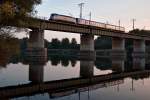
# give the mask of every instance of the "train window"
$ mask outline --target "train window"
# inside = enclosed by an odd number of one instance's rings
[[[106,24],[98,22],[88,20],[82,19],[78,19],[78,23],[81,24],[94,26],[104,28],[115,30],[119,30],[124,31],[125,30],[124,27],[121,27],[113,25]],[[70,18],[70,20],[71,20],[71,19]]]
[[[81,23],[84,24],[85,24],[85,20],[81,20]]]

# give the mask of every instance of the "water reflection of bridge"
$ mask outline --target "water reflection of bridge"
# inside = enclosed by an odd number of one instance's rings
[[[27,96],[41,93],[45,93],[47,92],[53,97],[57,96],[61,96],[65,95],[79,92],[84,91],[91,90],[95,89],[100,88],[111,86],[119,84],[122,84],[124,82],[123,79],[123,78],[128,77],[141,76],[148,76],[149,78],[150,72],[150,71],[137,71],[135,72],[129,72],[117,74],[113,74],[103,75],[94,76],[89,78],[80,78],[68,79],[53,81],[46,82],[40,83],[32,83],[19,85],[13,86],[1,87],[0,90],[0,98],[12,98],[16,97]]]
[[[122,71],[136,70],[145,69],[145,65],[149,66],[147,65],[149,65],[148,59],[144,58],[132,58],[129,60],[122,58],[118,57],[120,58],[99,58],[95,61],[90,61],[82,60],[81,64],[83,65],[81,66],[84,66],[89,70],[87,67],[87,66],[95,66],[97,69],[102,70],[112,70],[118,72],[119,70]],[[66,66],[66,68],[69,64],[70,61],[71,65],[75,66],[77,61],[76,57],[75,59],[60,58],[57,56],[55,57],[54,58],[52,57],[50,58],[52,66],[53,65],[57,65],[61,63],[62,66]],[[88,68],[91,68],[92,71],[92,68],[90,67]]]
[[[48,61],[51,61],[51,63],[53,66],[57,66],[58,64],[62,64],[60,65],[67,67],[71,62],[71,64],[73,67],[76,66],[77,61],[81,61],[83,62],[85,61],[85,64],[89,63],[87,62],[93,62],[92,66],[94,66],[98,68],[96,69],[105,70],[112,70],[116,71],[116,68],[118,71],[120,67],[120,71],[122,70],[126,71],[130,70],[145,69],[144,67],[146,67],[146,69],[150,69],[148,68],[149,64],[150,66],[149,59],[141,57],[141,58],[139,57],[127,59],[119,57],[117,58],[99,58],[95,60],[97,61],[94,61],[79,60],[78,58],[74,57],[63,57],[58,55],[56,56],[52,56],[48,57]],[[8,62],[16,64],[19,62],[20,62],[27,65],[30,64],[32,66],[30,63],[34,63],[41,62],[41,60],[32,59],[32,58],[30,59],[25,57],[21,60],[18,60],[21,58],[18,58],[14,59]],[[28,59],[29,61],[25,60]],[[83,64],[81,64],[83,65],[85,65]],[[117,67],[118,65],[118,69]],[[36,61],[33,61],[34,60]]]
[[[137,78],[135,79],[149,77],[150,73],[150,71],[149,70],[145,70],[145,62],[146,64],[145,58],[133,58],[132,61],[132,69],[130,70],[124,70],[128,68],[126,68],[125,59],[117,58],[111,59],[111,64],[110,68],[116,73],[113,73],[105,75],[100,75],[94,76],[94,69],[95,61],[92,60],[88,61],[84,60],[80,61],[80,77],[78,78],[67,79],[52,81],[44,82],[44,68],[46,60],[45,62],[42,57],[41,59],[37,59],[31,60],[33,59],[28,60],[29,66],[29,79],[31,82],[31,83],[13,86],[9,86],[3,87],[0,88],[0,98],[4,99],[26,96],[43,93],[49,93],[50,97],[53,97],[51,98],[77,93],[82,91],[86,91],[95,89],[100,88],[112,86],[125,83],[124,82],[124,78],[128,77]],[[107,61],[102,64],[103,65],[105,65],[105,64]],[[101,64],[102,63],[98,64],[98,65],[102,65]],[[131,67],[131,65],[128,66]]]

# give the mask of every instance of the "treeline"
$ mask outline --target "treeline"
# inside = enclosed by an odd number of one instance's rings
[[[77,42],[75,38],[72,38],[72,39],[70,42],[68,38],[63,38],[61,41],[56,38],[55,38],[50,41],[52,42],[50,42],[46,40],[45,41],[45,47],[49,49],[73,49],[80,50],[80,44],[77,44]],[[102,36],[97,38],[94,40],[95,45],[95,49],[111,49],[111,45],[112,41],[111,43],[111,37]]]
[[[59,39],[55,38],[50,41],[52,42],[50,42],[47,40],[45,40],[45,48],[50,49],[80,49],[80,44],[77,44],[77,42],[75,38],[72,38],[71,42],[68,38],[64,38],[60,41]],[[25,50],[27,48],[28,38],[24,38],[20,40],[20,44],[21,50]]]
[[[78,45],[76,39],[74,38],[73,37],[71,41],[70,42],[68,38],[63,38],[61,41],[56,38],[55,38],[50,41],[52,42],[50,42],[46,40],[45,41],[45,47],[48,49],[79,49],[80,47],[79,43]]]
[[[99,36],[101,37],[97,37],[94,41],[95,45],[94,43],[95,47],[96,50],[101,49],[99,50],[104,49],[111,49],[112,47],[112,41],[111,37],[103,36]]]
[[[136,30],[132,30],[128,32],[132,34],[143,35],[148,35],[146,36],[150,35],[150,30],[146,30],[134,29]]]
[[[72,49],[79,50],[80,48],[80,44],[77,44],[77,42],[75,38],[72,38],[71,42],[68,38],[62,38],[64,39],[60,40],[56,38],[52,39],[50,43],[48,40],[45,40],[45,48],[50,49]],[[95,49],[111,49],[111,43],[112,43],[111,41],[111,37],[101,36],[94,40],[95,44]],[[27,47],[28,38],[24,38],[20,40],[20,45],[22,50],[25,50]]]

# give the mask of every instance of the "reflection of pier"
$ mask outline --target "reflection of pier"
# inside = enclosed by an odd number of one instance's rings
[[[125,59],[121,57],[117,58],[113,58],[112,61],[112,70],[116,72],[124,72],[125,68],[124,69],[125,65]]]
[[[133,69],[136,70],[145,70],[145,66],[146,62],[145,63],[145,58],[143,56],[142,58],[136,57],[137,58],[133,58]]]
[[[0,90],[0,98],[11,98],[23,96],[33,95],[39,93],[43,93],[47,92],[51,94],[56,92],[57,91],[73,89],[85,87],[94,86],[94,84],[100,84],[104,83],[104,84],[108,84],[114,80],[116,81],[118,78],[119,80],[126,77],[131,77],[139,75],[141,76],[144,75],[149,75],[150,73],[150,71],[139,71],[137,72],[132,72],[116,74],[101,75],[92,77],[90,78],[79,78],[69,79],[54,81],[47,82],[41,83],[32,83],[20,85],[15,86],[1,87]],[[105,86],[107,85],[103,85]],[[99,85],[98,87],[100,87]]]
[[[85,78],[89,78],[93,76],[94,74],[94,61],[88,61],[84,60],[86,61],[80,61],[80,76]]]
[[[47,56],[45,55],[45,51],[44,53],[41,49],[41,51],[33,50],[31,54],[27,54],[26,56],[26,60],[25,58],[26,62],[30,63],[29,64],[29,80],[33,83],[42,83],[44,80],[44,67],[47,61]],[[40,53],[40,56],[36,54],[36,53]],[[29,53],[28,51],[27,53]],[[36,51],[38,52],[35,52]]]
[[[44,76],[44,66],[42,65],[30,65],[29,68],[29,80],[33,82],[34,83],[42,83],[44,79],[43,80]]]
[[[119,85],[119,84],[123,84],[124,82],[124,80],[120,79],[122,80],[116,80],[104,82],[102,82],[98,84],[90,85],[79,87],[78,88],[76,87],[72,88],[68,90],[65,90],[52,92],[48,93],[50,94],[50,98],[54,98],[66,96],[71,95],[77,93],[88,91],[95,90],[101,88],[112,86]]]

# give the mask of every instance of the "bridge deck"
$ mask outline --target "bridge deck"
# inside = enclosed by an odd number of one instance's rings
[[[46,30],[60,31],[65,32],[77,33],[81,34],[85,33],[84,34],[102,35],[108,36],[111,37],[128,38],[135,39],[139,39],[150,40],[150,36],[146,35],[132,34],[126,33],[122,31],[107,29],[94,26],[83,25],[77,24],[66,23],[64,22],[55,21],[49,20],[51,21],[45,20],[39,20],[41,21],[38,25],[37,23],[37,27],[33,26],[35,25],[31,26],[31,28],[40,28]]]
[[[51,30],[56,31],[69,32],[73,33],[86,34],[99,35],[103,35],[111,37],[128,38],[135,39],[139,39],[150,40],[150,36],[146,35],[130,34],[126,33],[122,31],[116,30],[107,29],[93,26],[83,25],[70,23],[57,21],[48,20],[33,18],[31,19],[21,23],[21,25],[8,25],[10,26],[23,27],[33,29]]]

